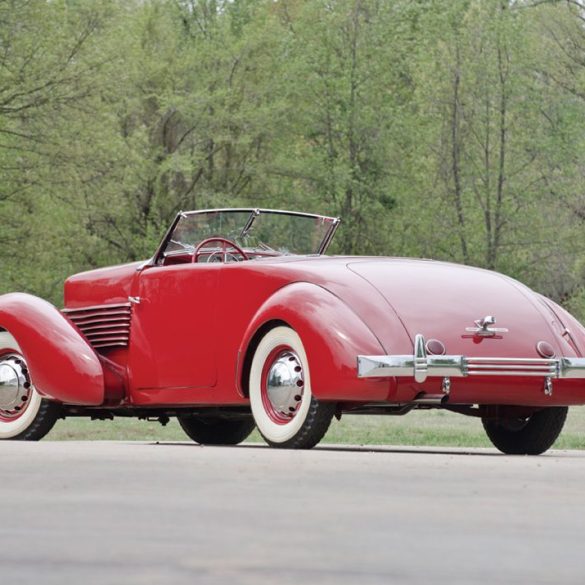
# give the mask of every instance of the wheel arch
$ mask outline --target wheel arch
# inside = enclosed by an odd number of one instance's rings
[[[238,379],[239,383],[239,388],[243,396],[248,397],[249,395],[249,377],[254,354],[262,338],[271,330],[279,326],[290,326],[287,322],[277,319],[272,319],[259,326],[257,330],[253,334],[246,347]]]
[[[296,331],[301,338],[308,356],[314,395],[321,400],[356,400],[361,401],[386,400],[392,380],[357,379],[357,355],[361,353],[374,354],[383,352],[383,348],[374,334],[351,308],[331,292],[320,286],[306,282],[296,282],[282,287],[266,300],[253,317],[246,331],[238,352],[239,357],[236,372],[236,382],[238,390],[246,398],[249,394],[248,381],[253,357],[260,340],[273,328],[284,325]]]
[[[103,368],[98,357],[93,349],[69,321],[54,306],[40,298],[26,293],[10,293],[0,296],[0,331],[10,334],[19,346],[27,362],[33,384],[41,395],[61,402],[82,405],[100,405],[104,402],[105,389]]]

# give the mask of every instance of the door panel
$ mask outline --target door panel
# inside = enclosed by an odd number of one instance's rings
[[[209,387],[215,385],[217,376],[215,351],[217,342],[216,325],[217,283],[222,264],[184,264],[180,265],[147,267],[137,275],[137,284],[135,289],[140,300],[134,307],[131,332],[130,367],[130,379],[132,388],[180,388]]]

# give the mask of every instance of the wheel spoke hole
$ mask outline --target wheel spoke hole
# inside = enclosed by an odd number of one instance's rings
[[[20,418],[33,403],[33,387],[29,375],[29,371],[26,362],[21,356],[12,354],[7,354],[0,357],[0,376],[2,383],[2,390],[0,393],[0,423],[9,422]]]

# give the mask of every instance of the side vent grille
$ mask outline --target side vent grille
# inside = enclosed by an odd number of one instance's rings
[[[112,304],[88,307],[77,309],[62,309],[65,315],[83,334],[95,349],[113,347],[127,347],[129,342],[131,313],[131,303]]]

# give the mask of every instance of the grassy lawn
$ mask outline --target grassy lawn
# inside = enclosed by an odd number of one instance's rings
[[[440,410],[414,411],[404,417],[390,416],[344,416],[341,421],[334,420],[323,442],[365,445],[374,444],[430,446],[492,447],[484,433],[480,420]],[[47,438],[51,440],[136,440],[159,441],[184,441],[188,439],[174,419],[164,428],[160,424],[132,419],[117,419],[113,421],[93,421],[72,418],[58,422]],[[585,449],[585,407],[575,407],[570,409],[567,423],[555,447],[563,449]],[[256,431],[250,437],[250,441],[263,441]]]

